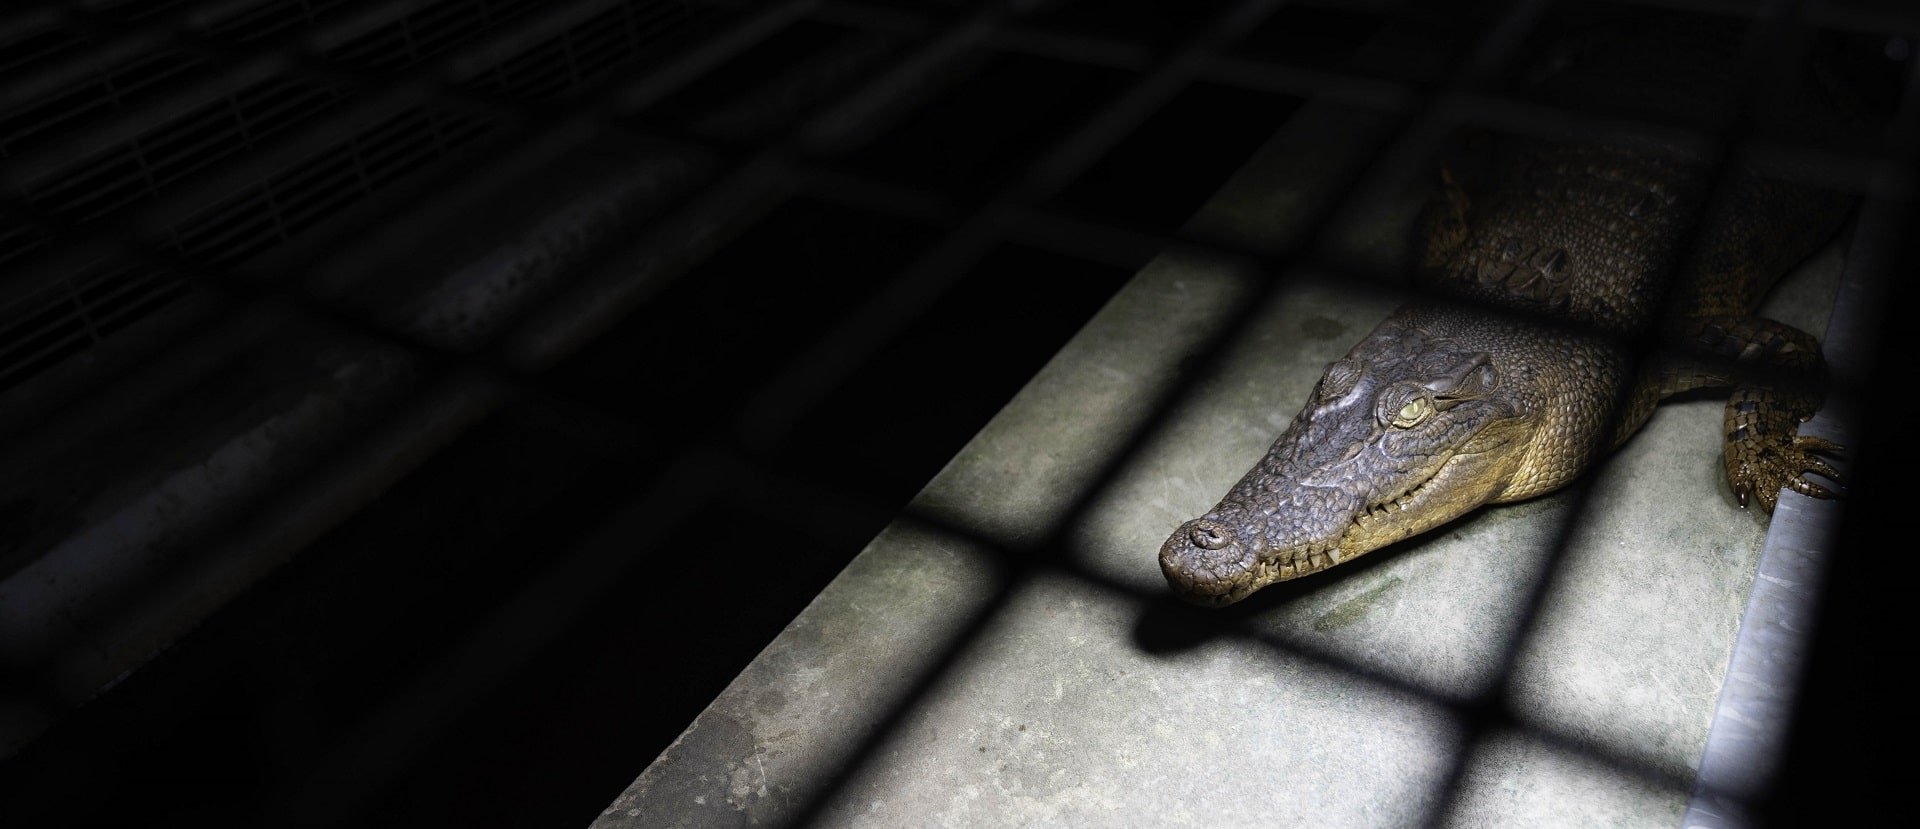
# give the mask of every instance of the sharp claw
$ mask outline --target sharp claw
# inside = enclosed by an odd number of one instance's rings
[[[1832,453],[1844,453],[1844,445],[1824,438],[1813,436],[1805,436],[1795,435],[1794,444],[1797,448],[1815,452]]]
[[[1820,499],[1831,499],[1835,497],[1833,492],[1819,485],[1800,478],[1794,478],[1789,481],[1789,486],[1795,491],[1807,496]]]
[[[1735,486],[1735,492],[1736,498],[1741,509],[1746,509],[1749,503],[1750,487],[1744,484]]]

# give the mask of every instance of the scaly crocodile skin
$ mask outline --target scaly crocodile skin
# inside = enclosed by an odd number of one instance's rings
[[[1442,169],[1440,191],[1421,219],[1417,281],[1448,301],[1424,301],[1401,308],[1327,370],[1303,409],[1260,462],[1210,512],[1177,528],[1160,550],[1161,569],[1179,596],[1206,605],[1232,604],[1268,584],[1316,572],[1443,524],[1483,505],[1539,496],[1571,481],[1642,425],[1660,398],[1695,387],[1735,387],[1727,407],[1725,453],[1728,478],[1743,507],[1751,496],[1770,512],[1783,486],[1820,497],[1829,494],[1802,474],[1836,475],[1815,453],[1839,448],[1794,432],[1820,401],[1818,343],[1804,332],[1750,314],[1771,282],[1835,233],[1851,209],[1849,198],[1733,169],[1713,199],[1713,167],[1676,150],[1652,144],[1506,137],[1488,141],[1476,181],[1464,182]],[[1737,37],[1675,28],[1649,28],[1594,47],[1545,82],[1541,92],[1607,110],[1656,118],[1723,117],[1735,95]],[[1809,87],[1773,102],[1811,119],[1846,120],[1838,108]],[[1636,364],[1633,340],[1657,334],[1670,348]]]

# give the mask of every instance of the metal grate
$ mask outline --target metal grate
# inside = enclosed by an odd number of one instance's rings
[[[22,219],[19,223],[0,228],[0,267],[5,267],[47,249],[49,236],[46,232]]]
[[[74,278],[57,284],[21,304],[31,309],[26,317],[11,321],[0,329],[0,388],[83,352],[189,291],[189,283],[173,270],[137,265],[96,263],[81,270]]]
[[[441,54],[478,36],[523,18],[544,5],[540,0],[446,0],[411,13],[327,50],[325,57],[373,70],[388,71],[408,67]]]
[[[285,241],[355,201],[374,194],[421,167],[485,135],[491,125],[480,119],[420,107],[411,109],[178,223],[170,232],[179,250],[199,261],[229,266]]]
[[[0,44],[0,73],[6,73],[6,77],[15,77],[41,69],[82,49],[90,43],[90,39],[75,28],[55,25],[43,27],[27,33],[14,35]]]
[[[355,96],[355,78],[385,78],[389,72],[420,69],[433,58],[522,22],[547,5],[527,0],[450,0],[413,11],[318,54],[346,71],[320,76],[242,67],[248,58],[286,48],[279,44],[345,8],[345,2],[280,1],[240,6],[204,28],[177,34],[210,46],[159,44],[149,51],[125,55],[110,68],[85,73],[0,120],[0,158],[17,157],[15,176],[27,205],[60,224],[85,226],[148,209],[163,209],[169,195],[200,192],[298,129],[309,129]],[[207,206],[190,205],[190,218],[164,220],[176,248],[228,265],[258,254],[486,134],[488,117],[417,107],[306,161],[288,157],[288,167]],[[513,95],[558,95],[580,87],[620,60],[640,54],[700,18],[701,12],[672,2],[627,3],[578,23],[543,42],[498,51],[500,63],[484,73],[492,87]],[[56,287],[67,279],[56,274],[30,282],[0,280],[0,291],[15,294],[0,304],[7,335],[42,343],[52,331],[81,331],[89,294]],[[45,28],[16,38],[3,49],[7,65],[22,72],[87,60],[100,38],[64,28]],[[19,213],[0,235],[0,264],[23,266],[52,255],[56,232]],[[7,355],[33,355],[30,364],[0,363],[0,388],[23,381],[41,370],[98,342],[105,331],[95,327],[89,337],[55,336],[61,349],[17,348]],[[96,9],[110,32],[141,35],[140,22],[166,27],[176,2]],[[63,137],[107,129],[129,137],[82,156],[58,153]],[[205,101],[195,108],[142,107],[165,96]],[[221,52],[222,44],[260,45],[266,52]],[[141,303],[146,312],[165,303]]]
[[[187,6],[192,0],[104,0],[100,2],[92,2],[83,4],[89,11],[101,14],[116,21],[127,23],[136,23],[149,20]]]
[[[163,125],[111,151],[65,171],[60,176],[26,188],[26,196],[40,208],[81,221],[91,221],[139,201],[156,200],[173,185],[220,161],[259,149],[265,140],[336,106],[344,97],[331,87],[295,78],[281,78],[250,88]]]
[[[698,10],[672,0],[629,0],[567,29],[546,42],[496,66],[474,82],[476,86],[523,98],[546,98],[559,96],[578,88],[621,61],[645,54],[650,46],[664,42],[667,38],[685,34],[685,29],[700,19]]]
[[[725,506],[756,486],[809,495],[803,506],[829,516],[858,516],[876,507],[792,469],[767,469],[743,449],[777,442],[830,391],[885,352],[891,338],[933,308],[969,267],[1012,240],[1087,261],[1171,244],[1219,252],[1263,266],[1269,298],[1305,263],[1363,281],[1382,278],[1368,263],[1345,261],[1333,241],[1352,211],[1366,208],[1380,180],[1425,163],[1461,121],[1530,133],[1594,125],[1589,113],[1487,91],[1518,60],[1527,34],[1549,16],[1550,2],[1525,2],[1464,28],[1473,48],[1459,55],[1448,78],[1380,79],[1341,73],[1339,42],[1290,42],[1286,29],[1262,29],[1279,4],[1255,1],[1188,9],[1141,41],[1071,16],[1026,20],[997,6],[977,13],[845,3],[793,3],[794,19],[812,16],[914,49],[862,51],[861,62],[887,58],[866,84],[803,84],[805,119],[778,132],[762,124],[708,131],[758,146],[712,148],[737,165],[713,190],[798,191],[823,200],[925,218],[943,233],[887,285],[834,321],[814,347],[788,355],[730,419],[677,443],[656,469],[675,478],[669,497],[644,489],[630,505],[635,513],[667,520],[694,511],[683,502]],[[585,423],[645,427],[644,416],[571,407],[583,396],[485,350],[455,352],[306,297],[296,281],[262,287],[232,278],[227,270],[497,128],[490,118],[422,104],[249,183],[169,227],[173,253],[205,270],[169,269],[175,260],[149,250],[153,263],[94,264],[53,288],[41,288],[0,335],[0,378],[25,377],[108,335],[190,285],[247,286],[251,294],[292,302],[326,323],[377,333],[448,370],[480,370],[531,400],[558,401]],[[1299,239],[1278,253],[1139,229],[1097,213],[1098,196],[1057,200],[1187,89],[1198,84],[1346,101],[1394,116],[1394,136],[1321,205]],[[913,138],[911,124],[870,144],[858,139],[953,81],[940,71],[975,56],[975,49],[1079,67],[1112,80],[1093,95],[1035,116],[1057,119],[1007,157],[981,162],[981,175],[915,168],[922,178],[846,161],[859,152]],[[505,99],[490,101],[500,114],[544,114],[547,100],[582,93],[619,63],[692,38],[710,13],[704,4],[629,1],[587,19],[483,71],[466,87]],[[954,630],[934,662],[817,790],[805,793],[784,816],[801,823],[817,817],[932,690],[1026,579],[1065,575],[1144,607],[1156,600],[1085,568],[1062,536],[1006,544],[923,514],[908,519],[988,552],[1008,575],[994,597]],[[328,60],[380,70],[412,66],[464,39],[530,12],[518,4],[434,5],[327,53]],[[85,221],[141,200],[227,157],[178,152],[168,168],[138,152],[88,167],[83,183],[49,186],[35,194],[36,206]],[[743,13],[661,73],[665,93],[645,95],[638,110],[601,119],[604,128],[647,137],[647,105],[707,73],[780,27]],[[1534,729],[1514,714],[1496,681],[1490,693],[1470,700],[1431,699],[1462,723],[1466,736],[1440,794],[1441,810],[1458,795],[1470,750],[1505,729]],[[1740,122],[1719,130],[1683,125],[1603,122],[1614,131],[1689,135],[1724,163],[1733,147],[1755,147],[1796,159],[1820,159],[1820,150],[1777,140]],[[1167,421],[1192,380],[1162,396],[1057,525],[1071,528]],[[1870,17],[1817,5],[1806,12],[1733,18],[1754,25],[1758,44],[1773,49],[1772,35],[1825,26],[1915,32],[1920,19]],[[1909,85],[1889,140],[1897,153],[1869,161],[1881,182],[1912,183],[1918,91]],[[277,4],[248,23],[222,36],[246,41],[311,19],[308,4]],[[40,256],[55,235],[30,221],[7,231],[0,256]],[[29,63],[78,45],[52,31],[5,46],[6,59]],[[543,608],[579,606],[606,588],[598,579],[585,582],[525,603]],[[1381,16],[1319,8],[1297,11],[1320,25],[1359,32]],[[1232,618],[1213,618],[1208,632],[1270,644]],[[1353,664],[1330,666],[1422,696],[1429,692]],[[1197,359],[1202,363],[1234,346],[1230,322]],[[135,186],[132,169],[177,171],[163,183]],[[1552,580],[1532,585],[1526,616],[1538,614]],[[1586,505],[1578,500],[1553,558],[1563,553]],[[582,556],[629,561],[632,547],[597,551],[583,547]],[[1912,192],[1891,187],[1877,195],[1909,211]],[[1570,746],[1634,774],[1633,760]],[[366,746],[395,738],[369,725]],[[355,757],[346,751],[339,774],[356,775]],[[1652,2],[1640,6],[1691,9],[1692,3]],[[1073,6],[1100,20],[1097,3]],[[1266,303],[1250,299],[1241,319]]]
[[[266,39],[298,27],[311,25],[319,21],[326,13],[347,5],[350,0],[273,0],[243,10],[213,22],[204,29],[204,34],[210,38],[238,43],[249,43]]]
[[[69,127],[84,118],[115,110],[122,110],[143,102],[146,95],[159,90],[172,81],[185,80],[181,76],[203,65],[205,60],[180,50],[168,49],[138,56],[110,70],[94,72],[79,84],[47,97],[0,120],[0,157],[12,156],[41,145],[58,136],[62,127]]]

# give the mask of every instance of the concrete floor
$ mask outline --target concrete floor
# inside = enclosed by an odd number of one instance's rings
[[[900,521],[880,535],[597,820],[595,827],[781,824],[802,817],[830,825],[1252,825],[1680,825],[1768,528],[1764,516],[1736,508],[1719,466],[1720,401],[1707,396],[1670,404],[1580,488],[1493,509],[1326,573],[1276,587],[1224,612],[1233,632],[1219,636],[1168,600],[1155,553],[1170,530],[1213,505],[1290,421],[1320,373],[1397,305],[1393,292],[1302,274],[1238,333],[1228,359],[1184,393],[1176,411],[1099,491],[1090,489],[1159,396],[1195,375],[1183,361],[1254,292],[1253,277],[1221,262],[1168,254],[1144,269],[923,491]],[[1362,147],[1381,119],[1337,107],[1308,105],[1195,220],[1195,227],[1257,245],[1284,238],[1331,175],[1326,146]],[[1840,279],[1839,245],[1816,256],[1775,292],[1768,314],[1819,334]],[[1058,530],[1071,542],[1070,566],[1010,572],[980,542],[1028,546]],[[1357,250],[1387,251],[1406,231],[1407,203],[1361,220],[1340,238]],[[1478,729],[1465,702],[1493,695],[1512,716]],[[1091,505],[1066,527],[1068,507],[1085,497]]]

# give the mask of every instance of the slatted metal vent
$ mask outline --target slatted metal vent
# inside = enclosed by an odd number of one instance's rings
[[[95,0],[82,4],[85,9],[117,22],[128,23],[136,23],[145,21],[187,6],[192,0]]]
[[[9,386],[90,347],[139,320],[144,315],[187,293],[187,284],[176,270],[133,264],[95,261],[77,271],[72,277],[33,297],[30,315],[11,326],[0,340],[0,387]]]
[[[78,221],[90,221],[141,200],[153,200],[179,182],[220,161],[257,148],[267,139],[337,105],[344,96],[325,85],[294,78],[277,78],[202,107],[44,181],[26,187],[26,197],[38,207]]]
[[[484,135],[491,126],[479,119],[416,106],[305,161],[265,179],[175,225],[171,233],[178,249],[199,261],[229,266],[286,240],[351,203],[379,191],[420,166]]]
[[[436,4],[403,16],[392,23],[369,31],[325,51],[326,58],[370,69],[386,71],[408,67],[445,52],[479,34],[524,17],[545,4],[539,0],[457,0]]]
[[[673,0],[630,0],[586,19],[540,45],[506,61],[476,79],[475,85],[518,97],[541,98],[556,97],[596,77],[620,61],[638,55],[646,48],[692,23],[695,11]]]
[[[120,64],[81,75],[77,83],[20,109],[0,121],[0,157],[12,157],[42,146],[63,129],[92,116],[142,103],[155,90],[180,79],[183,74],[205,67],[207,60],[178,49],[165,48],[136,56]],[[33,72],[32,68],[17,70],[22,78]],[[6,69],[0,71],[12,77],[16,70]]]
[[[0,219],[0,391],[92,347],[189,290],[173,263],[105,260],[83,253],[102,239],[184,257],[196,265],[230,269],[483,139],[504,120],[495,110],[427,102],[435,83],[463,81],[488,93],[531,98],[562,98],[698,20],[700,13],[675,1],[644,0],[567,9],[534,0],[446,0],[431,4],[337,0],[281,0],[236,4],[230,1],[99,4],[20,17],[0,40],[0,77],[12,79],[0,85],[0,154],[14,205]],[[384,111],[367,101],[409,79],[420,84],[419,101]],[[430,62],[465,48],[492,60],[450,76]],[[366,107],[358,128],[340,127]],[[313,147],[313,135],[340,136]]]
[[[296,27],[311,25],[320,22],[327,13],[349,4],[349,0],[281,0],[239,9],[206,28],[205,34],[211,38],[239,43],[248,43],[263,40]]]

